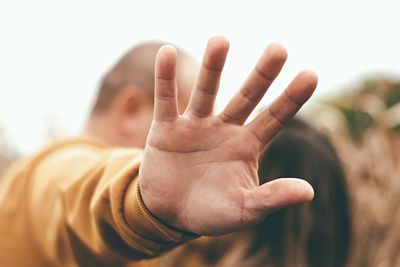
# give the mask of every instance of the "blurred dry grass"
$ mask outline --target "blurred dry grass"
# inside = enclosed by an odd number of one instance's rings
[[[350,195],[352,202],[353,227],[354,235],[352,250],[349,266],[384,267],[400,266],[400,130],[400,83],[386,80],[370,80],[356,88],[351,88],[350,93],[344,94],[325,103],[326,105],[316,113],[317,122],[328,132],[337,148],[347,174]]]
[[[10,134],[5,127],[0,124],[0,181],[2,175],[9,166],[15,161],[24,155],[17,150],[13,139]],[[44,129],[44,133],[43,144],[47,144],[49,143],[66,137],[67,130],[66,129],[61,122],[61,120],[56,116],[51,114],[47,114],[44,118],[45,125]]]
[[[4,128],[0,127],[0,179],[2,178],[1,177],[4,172],[14,160],[18,157],[18,153],[17,152],[14,148],[7,136],[6,132]]]

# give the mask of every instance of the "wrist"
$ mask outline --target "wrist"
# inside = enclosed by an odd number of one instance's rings
[[[181,243],[187,240],[190,240],[198,237],[198,235],[180,230],[168,224],[162,219],[154,215],[146,206],[143,200],[138,179],[136,179],[129,185],[124,202],[124,212],[127,223],[133,231],[139,232],[140,235],[155,241],[168,244],[169,243]]]

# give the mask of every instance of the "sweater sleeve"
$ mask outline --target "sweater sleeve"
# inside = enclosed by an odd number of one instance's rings
[[[27,217],[29,231],[32,235],[32,239],[51,263],[67,263],[74,262],[82,266],[110,266],[121,265],[131,261],[154,257],[196,236],[192,234],[182,232],[167,226],[152,216],[143,203],[140,193],[137,176],[141,159],[142,151],[133,149],[110,149],[100,148],[92,145],[74,144],[59,148],[40,159],[31,172],[27,194],[29,199]]]

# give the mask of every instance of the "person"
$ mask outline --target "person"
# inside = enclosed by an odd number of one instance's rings
[[[260,185],[283,176],[302,177],[312,185],[315,191],[315,198],[310,204],[291,207],[278,211],[256,225],[248,227],[236,233],[216,238],[205,239],[189,243],[185,246],[163,257],[164,266],[208,266],[223,267],[234,266],[253,267],[257,266],[284,267],[296,266],[303,267],[346,267],[349,260],[352,235],[352,227],[348,189],[344,172],[337,154],[328,137],[303,119],[295,118],[290,121],[273,140],[260,159],[259,175]]]
[[[279,97],[252,121],[245,125],[246,120],[282,68],[287,56],[283,47],[276,44],[269,44],[243,85],[220,114],[213,116],[213,108],[221,74],[229,47],[228,41],[222,37],[213,37],[208,42],[200,69],[185,111],[181,115],[178,110],[176,80],[177,69],[177,52],[172,46],[162,46],[156,53],[155,72],[154,117],[145,119],[135,112],[145,99],[135,94],[122,83],[108,96],[103,97],[110,103],[90,118],[84,137],[68,140],[52,145],[22,162],[9,171],[7,182],[0,192],[1,235],[0,242],[0,266],[116,266],[156,256],[200,235],[219,235],[237,230],[260,221],[275,210],[293,204],[307,202],[313,198],[313,188],[302,179],[286,178],[278,179],[259,186],[257,172],[259,156],[272,138],[311,96],[317,85],[317,77],[313,71],[301,71]],[[144,133],[147,127],[136,125],[135,117],[151,121],[144,151],[130,146],[140,145],[137,129]],[[111,72],[108,85],[118,84],[118,75]]]

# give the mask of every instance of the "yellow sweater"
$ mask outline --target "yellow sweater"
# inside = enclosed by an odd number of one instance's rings
[[[181,232],[164,225],[153,217],[146,209],[141,199],[137,178],[142,151],[135,149],[109,148],[93,141],[82,138],[63,142],[53,145],[32,157],[12,167],[8,172],[0,185],[0,266],[121,266],[133,261],[154,257],[195,236]]]

